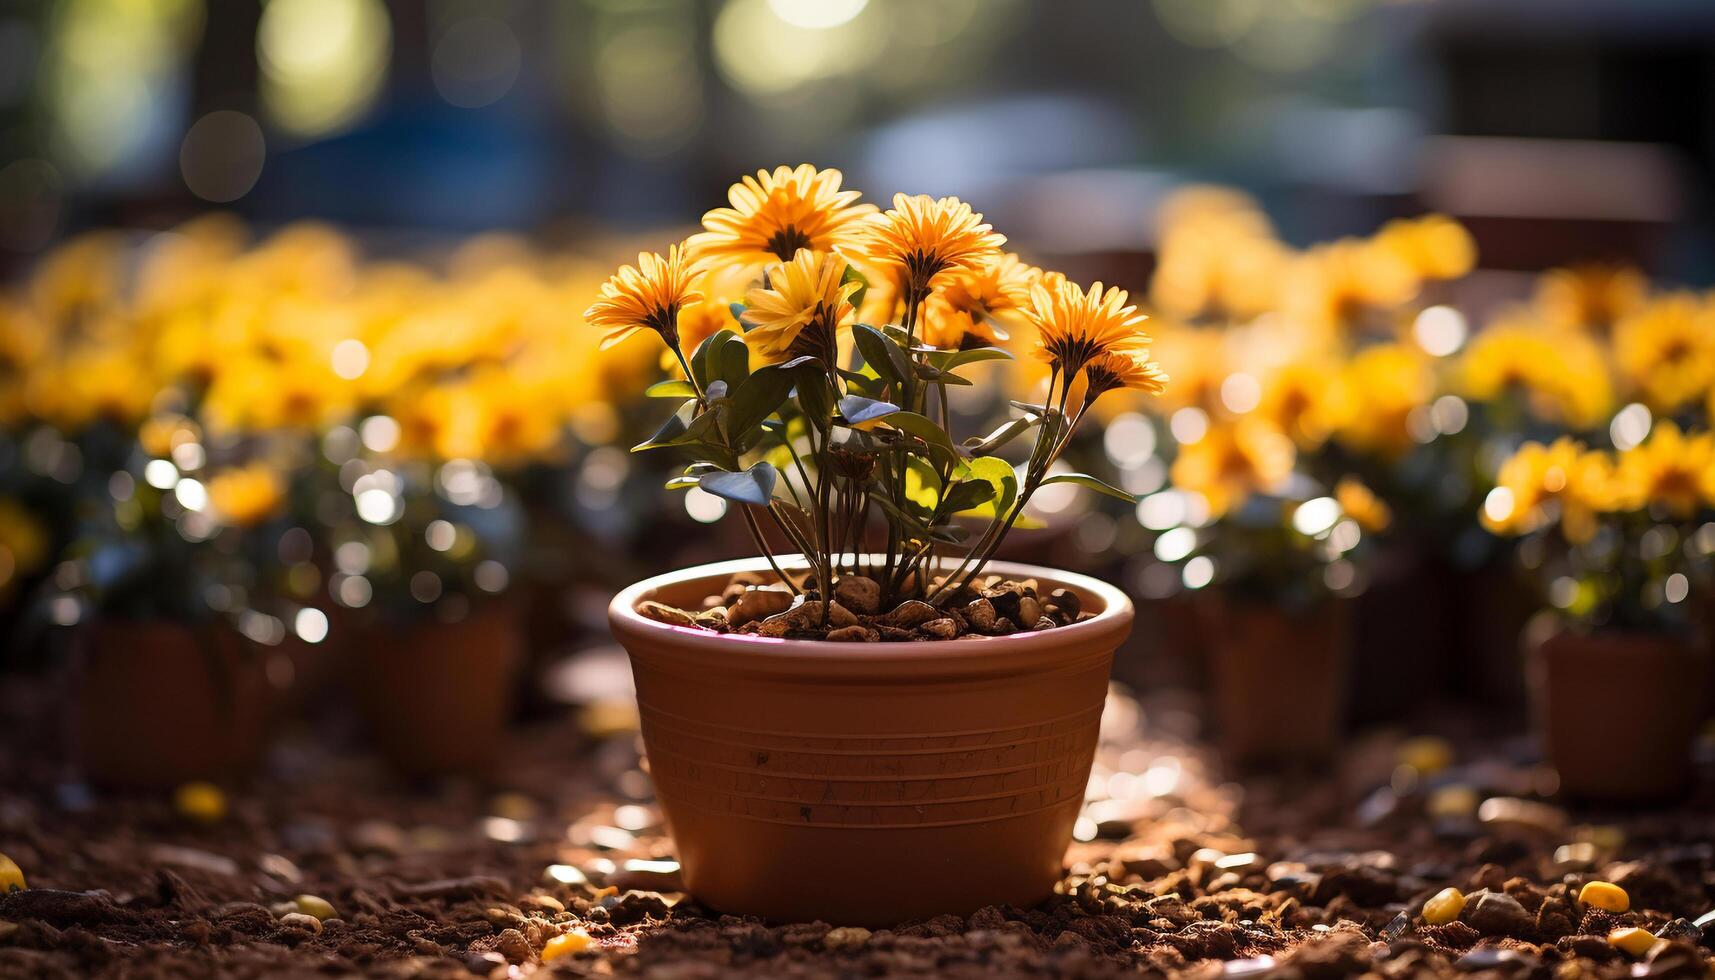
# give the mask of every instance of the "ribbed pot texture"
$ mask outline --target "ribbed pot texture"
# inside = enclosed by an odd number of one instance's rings
[[[1706,654],[1686,641],[1668,635],[1627,631],[1578,632],[1562,628],[1533,645],[1526,637],[1535,712],[1548,757],[1559,773],[1561,794],[1576,800],[1611,803],[1669,802],[1686,795],[1695,777],[1692,748],[1703,715],[1704,686],[1709,679]]]
[[[1082,801],[1094,753],[1113,652],[1128,633],[1134,611],[1124,593],[1092,578],[1030,566],[995,562],[989,570],[1013,579],[1035,578],[1043,590],[1070,588],[1094,619],[1041,632],[939,642],[856,644],[721,635],[654,622],[634,612],[644,598],[691,608],[724,588],[733,573],[767,568],[759,559],[702,566],[647,580],[619,593],[609,609],[613,631],[630,653],[650,771],[676,844],[688,890],[714,909],[783,920],[878,926],[1000,903],[1027,906],[1051,894]]]

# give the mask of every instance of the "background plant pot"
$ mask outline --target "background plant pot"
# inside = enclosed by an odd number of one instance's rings
[[[517,606],[505,600],[478,604],[463,620],[448,623],[429,618],[403,623],[378,614],[366,619],[355,631],[350,650],[359,703],[383,754],[403,773],[423,776],[480,772],[496,760],[508,722],[513,678],[523,658],[523,627]]]
[[[1338,742],[1344,713],[1348,606],[1345,600],[1327,599],[1301,610],[1289,610],[1270,603],[1237,599],[1220,593],[1210,593],[1200,607],[1212,663],[1210,696],[1219,730],[1217,741],[1227,759],[1237,765],[1314,762],[1328,756]]]
[[[259,755],[267,722],[269,693],[260,658],[237,633],[222,623],[190,624],[166,620],[97,620],[79,633],[80,667],[76,679],[74,744],[78,762],[89,779],[102,785],[143,788],[170,788],[192,780],[229,780],[249,773]]]
[[[722,589],[731,573],[765,568],[759,559],[703,566],[647,580],[620,592],[610,607],[610,622],[631,658],[649,767],[691,891],[715,909],[781,919],[876,925],[942,913],[965,913],[989,904],[1033,905],[1050,894],[1081,805],[1098,735],[1113,651],[1129,631],[1133,607],[1118,589],[1082,576],[1008,563],[991,564],[990,571],[1077,592],[1094,619],[1048,631],[946,642],[854,644],[728,636],[656,623],[633,611],[642,598],[689,606]]]
[[[1598,630],[1586,633],[1537,623],[1525,633],[1536,719],[1548,758],[1559,772],[1561,794],[1574,799],[1604,802],[1663,802],[1684,796],[1693,782],[1692,746],[1703,716],[1704,692],[1709,674],[1705,655],[1686,638],[1640,631]]]

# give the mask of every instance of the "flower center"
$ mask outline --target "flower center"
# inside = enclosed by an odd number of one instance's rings
[[[787,225],[769,237],[766,243],[767,249],[783,261],[790,261],[800,249],[814,248],[810,237],[793,225]]]

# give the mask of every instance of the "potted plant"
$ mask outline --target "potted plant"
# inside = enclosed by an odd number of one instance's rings
[[[1485,525],[1498,534],[1518,537],[1517,555],[1543,588],[1547,609],[1525,636],[1536,724],[1549,760],[1559,772],[1561,793],[1576,799],[1632,803],[1668,800],[1685,794],[1693,780],[1691,747],[1704,714],[1708,674],[1707,652],[1693,637],[1692,588],[1705,577],[1709,551],[1699,531],[1715,496],[1715,437],[1704,431],[1685,435],[1673,422],[1659,422],[1647,440],[1617,452],[1590,449],[1568,437],[1547,445],[1530,441],[1504,462],[1481,510]]]
[[[1390,512],[1360,481],[1348,476],[1330,485],[1307,472],[1289,437],[1261,415],[1236,422],[1215,422],[1194,440],[1182,438],[1171,470],[1172,487],[1151,504],[1151,511],[1177,510],[1154,542],[1155,559],[1178,568],[1184,593],[1193,598],[1210,664],[1209,690],[1222,753],[1234,764],[1305,763],[1327,758],[1339,742],[1346,702],[1350,601],[1365,585],[1364,561],[1372,535],[1388,527]]]
[[[859,202],[837,172],[804,165],[748,176],[730,192],[732,206],[707,213],[702,235],[620,269],[585,316],[617,342],[638,331],[659,336],[683,374],[652,389],[680,405],[642,449],[684,452],[691,462],[667,485],[722,497],[757,544],[758,559],[682,570],[638,583],[615,596],[609,620],[632,659],[646,751],[691,891],[716,909],[774,917],[879,924],[998,903],[1031,904],[1051,894],[1091,765],[1112,653],[1130,628],[1131,604],[1119,590],[1082,576],[992,561],[994,553],[1040,487],[1067,482],[1129,497],[1088,476],[1050,470],[1094,400],[1113,390],[1158,391],[1165,379],[1147,357],[1141,319],[1122,290],[1081,287],[1006,258],[1000,236],[958,199],[898,196],[885,214]],[[993,328],[1000,306],[1022,310],[1036,333],[1027,354],[1049,366],[1045,395],[991,432],[959,441],[940,421],[967,365],[1010,357]],[[678,328],[702,269],[739,265],[756,280],[735,312],[744,331],[721,330],[687,351]],[[941,300],[962,302],[968,328],[925,342],[924,308]],[[786,555],[771,549],[764,527],[790,544]],[[858,323],[857,308],[881,310],[878,324]],[[997,454],[1011,444],[1025,448],[1018,465]],[[874,525],[881,549],[862,549]]]
[[[81,768],[94,782],[166,789],[193,780],[229,780],[246,775],[258,760],[274,700],[261,652],[296,629],[319,641],[325,634],[325,618],[280,618],[262,611],[272,594],[256,580],[257,570],[272,568],[291,523],[284,519],[284,479],[276,468],[260,461],[205,470],[195,427],[180,415],[152,421],[170,427],[182,467],[152,454],[140,443],[130,465],[109,476],[106,507],[97,510],[54,578],[65,591],[46,598],[55,621],[78,626],[75,633],[74,745]]]

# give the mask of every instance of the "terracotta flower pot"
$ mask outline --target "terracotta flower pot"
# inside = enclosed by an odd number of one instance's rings
[[[268,715],[269,693],[260,658],[236,632],[222,624],[189,624],[167,620],[113,621],[97,620],[80,632],[81,668],[76,680],[74,749],[83,772],[93,781],[102,785],[145,788],[170,788],[192,780],[228,780],[248,774],[260,754]]]
[[[1086,577],[1026,565],[992,563],[989,571],[1077,592],[1093,619],[1047,631],[941,642],[854,644],[721,635],[654,622],[634,612],[644,598],[693,607],[737,572],[763,569],[760,559],[700,566],[643,581],[618,594],[609,609],[613,631],[630,654],[650,768],[691,892],[717,910],[783,919],[874,925],[997,904],[1032,905],[1051,894],[1080,807],[1095,749],[1113,652],[1130,628],[1133,606],[1120,590]]]
[[[1559,773],[1561,793],[1573,799],[1615,803],[1662,802],[1682,797],[1690,788],[1694,777],[1692,746],[1704,715],[1703,700],[1708,668],[1704,655],[1687,640],[1670,635],[1637,631],[1599,630],[1587,633],[1558,628],[1533,643],[1530,629],[1526,634],[1536,720],[1549,759]]]
[[[480,773],[497,759],[509,717],[513,678],[523,658],[523,626],[515,606],[499,600],[479,605],[461,621],[445,623],[430,619],[401,624],[377,615],[356,629],[350,650],[360,705],[382,752],[394,766],[408,775],[425,776]]]
[[[1201,607],[1211,661],[1211,698],[1219,731],[1218,743],[1227,759],[1236,765],[1299,764],[1318,761],[1331,755],[1338,741],[1344,716],[1348,606],[1344,601],[1330,599],[1301,611],[1290,611],[1268,603],[1244,601],[1210,593]]]

